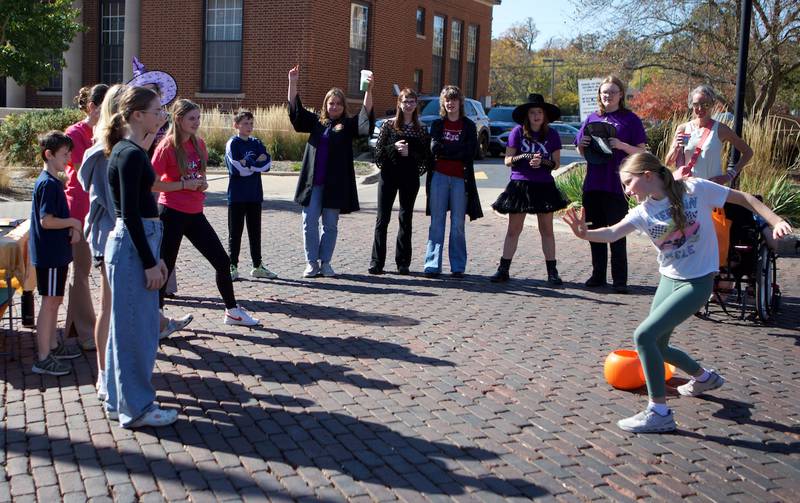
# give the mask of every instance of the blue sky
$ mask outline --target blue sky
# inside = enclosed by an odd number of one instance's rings
[[[576,24],[573,20],[575,9],[574,4],[567,0],[502,0],[501,5],[493,7],[492,37],[496,38],[514,23],[529,17],[533,18],[536,26],[540,33],[536,42],[536,47],[541,48],[547,40],[553,37],[565,38],[574,36],[577,32],[575,28]]]

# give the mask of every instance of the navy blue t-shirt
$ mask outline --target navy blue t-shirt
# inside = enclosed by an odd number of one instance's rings
[[[67,266],[73,260],[72,249],[68,228],[60,229],[44,229],[41,225],[41,219],[48,214],[58,218],[70,218],[63,182],[44,169],[37,179],[34,187],[31,216],[29,245],[31,261],[35,267],[50,268]]]

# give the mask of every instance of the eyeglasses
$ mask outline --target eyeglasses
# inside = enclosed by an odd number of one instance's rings
[[[600,94],[607,97],[614,96],[621,93],[617,90],[604,90],[606,91],[601,91]]]
[[[704,109],[708,109],[712,106],[711,102],[704,101],[702,102],[694,102],[691,104],[692,108]]]
[[[416,105],[416,100],[402,100],[401,103],[403,105]]]

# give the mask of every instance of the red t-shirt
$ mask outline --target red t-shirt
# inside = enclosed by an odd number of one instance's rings
[[[181,176],[175,149],[172,145],[169,137],[165,137],[158,145],[153,155],[152,161],[153,167],[161,182],[177,182],[184,180],[205,177],[200,171],[201,166],[200,155],[206,160],[208,159],[206,147],[202,139],[197,138],[200,154],[195,149],[191,140],[186,140],[183,145],[187,161],[187,175]],[[205,192],[185,189],[169,192],[162,192],[159,197],[158,203],[175,210],[187,213],[193,214],[202,212],[205,198]]]
[[[93,127],[84,121],[81,121],[68,127],[64,133],[73,141],[73,147],[71,153],[71,159],[65,169],[67,180],[65,186],[65,194],[70,212],[70,216],[79,220],[83,223],[86,215],[88,214],[90,205],[88,192],[84,191],[78,179],[77,173],[83,159],[84,152],[92,146]]]
[[[441,159],[437,159],[435,165],[435,170],[443,174],[450,176],[464,178],[464,162],[459,160]],[[463,132],[463,120],[453,121],[445,119],[443,125],[443,132],[442,141],[446,143],[458,143]]]

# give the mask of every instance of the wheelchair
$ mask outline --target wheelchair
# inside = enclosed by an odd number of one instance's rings
[[[765,222],[757,220],[752,212],[738,205],[725,204],[726,218],[732,220],[729,250],[727,264],[721,265],[719,274],[715,277],[712,297],[706,304],[702,315],[709,318],[711,302],[717,304],[726,315],[743,320],[758,320],[765,324],[770,322],[780,307],[781,292],[778,280],[777,254],[770,248],[762,232],[768,226]],[[748,315],[752,308],[753,312]]]

